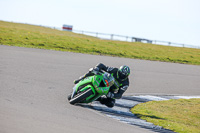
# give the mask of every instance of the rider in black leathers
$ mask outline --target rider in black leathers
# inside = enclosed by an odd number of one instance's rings
[[[115,104],[115,99],[120,99],[125,91],[126,91],[129,86],[129,81],[128,77],[130,74],[130,69],[129,67],[125,65],[120,67],[119,69],[117,68],[110,67],[103,65],[105,64],[100,63],[99,64],[95,66],[96,67],[90,69],[90,71],[83,76],[79,78],[80,79],[74,81],[75,85],[76,84],[83,79],[89,76],[90,76],[94,75],[94,71],[102,71],[102,70],[107,72],[111,74],[112,74],[115,79],[115,82],[113,86],[111,86],[111,88],[109,92],[106,97],[101,97],[97,99],[101,104],[105,104],[107,107],[111,107],[112,108]]]

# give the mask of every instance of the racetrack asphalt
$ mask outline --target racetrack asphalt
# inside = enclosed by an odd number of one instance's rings
[[[93,67],[100,62],[109,66],[118,67],[125,64],[131,67],[130,86],[124,95],[137,94],[176,95],[200,95],[200,66],[180,64],[152,61],[148,61],[132,59],[114,57],[65,52],[38,49],[15,47],[0,45],[0,133],[56,133],[64,133],[68,132],[73,133],[84,133],[88,132],[103,133],[128,133],[132,132],[134,133],[153,132],[153,131],[135,126],[128,125],[107,117],[97,112],[78,106],[73,106],[68,103],[67,96],[71,91],[73,86],[73,80],[87,72],[89,68]]]

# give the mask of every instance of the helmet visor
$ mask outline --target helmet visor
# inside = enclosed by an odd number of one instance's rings
[[[122,72],[122,71],[119,70],[118,72],[119,76],[119,78],[124,79],[125,79],[129,76],[127,74]]]

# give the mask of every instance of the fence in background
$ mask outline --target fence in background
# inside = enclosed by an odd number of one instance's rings
[[[165,41],[153,40],[151,40],[143,38],[133,37],[120,35],[114,34],[108,34],[104,33],[94,32],[79,30],[72,30],[72,32],[76,33],[83,34],[96,37],[101,39],[112,40],[126,41],[131,42],[137,42],[148,43],[160,45],[171,46],[182,47],[195,48],[200,49],[200,47],[186,44],[177,43]],[[40,25],[36,25],[34,26],[39,26],[53,29],[62,30],[63,30],[62,27],[55,27]],[[33,24],[28,24],[31,25],[35,25]],[[27,24],[26,22],[25,24]]]
[[[74,34],[75,33],[83,34],[96,37],[101,39],[112,40],[126,41],[131,42],[137,42],[148,43],[160,45],[174,46],[179,47],[197,48],[200,49],[200,47],[186,44],[177,43],[165,41],[153,40],[151,40],[143,38],[133,37],[120,35],[114,34],[108,34],[96,32],[85,31],[77,30],[73,30]]]

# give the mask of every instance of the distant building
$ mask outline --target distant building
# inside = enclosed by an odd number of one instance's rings
[[[68,25],[64,24],[63,27],[63,31],[72,31],[73,30],[73,26],[72,25]]]

